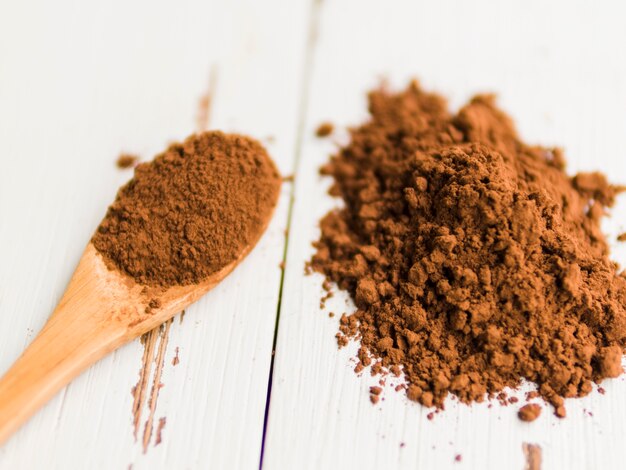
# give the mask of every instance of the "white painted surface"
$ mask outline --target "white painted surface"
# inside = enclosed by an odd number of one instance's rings
[[[364,93],[384,75],[398,88],[417,75],[425,86],[447,95],[455,108],[476,91],[496,91],[528,141],[565,146],[571,170],[601,169],[623,184],[626,180],[626,31],[623,25],[626,5],[618,1],[493,2],[334,0],[167,2],[43,2],[0,2],[0,274],[0,373],[6,370],[41,327],[60,296],[86,243],[119,185],[131,176],[113,166],[119,151],[135,152],[146,158],[194,130],[197,102],[214,76],[210,127],[248,133],[263,140],[285,174],[291,173],[299,159],[278,335],[264,464],[267,469],[316,468],[523,468],[522,441],[541,444],[545,468],[624,468],[621,448],[626,437],[626,383],[621,379],[603,384],[608,393],[568,402],[568,419],[559,422],[547,412],[533,425],[519,424],[513,407],[459,406],[453,403],[432,421],[425,419],[427,411],[388,390],[379,406],[370,405],[367,392],[374,379],[352,373],[354,347],[337,352],[334,336],[338,319],[328,319],[327,310],[346,311],[345,298],[338,296],[320,313],[320,278],[303,276],[303,265],[311,253],[318,218],[334,204],[316,170],[334,148],[331,142],[312,137],[315,127],[326,119],[342,126],[359,123],[366,117]],[[137,340],[89,369],[46,406],[0,450],[0,469],[171,468],[258,468],[278,299],[291,185],[286,183],[275,219],[259,246],[236,272],[171,326],[156,417],[167,417],[162,443],[145,453],[132,437],[131,392],[141,364],[142,348]],[[626,225],[626,204],[623,200],[606,226],[613,239]],[[615,248],[615,258],[626,263],[626,243]],[[180,348],[180,364],[171,366],[175,347]]]

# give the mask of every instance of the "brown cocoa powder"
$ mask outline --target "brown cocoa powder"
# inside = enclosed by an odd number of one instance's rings
[[[281,179],[271,159],[259,142],[247,137],[215,131],[192,135],[183,142],[174,144],[152,161],[136,166],[133,179],[120,189],[115,200],[92,238],[92,243],[110,265],[133,277],[140,284],[165,287],[197,283],[236,259],[245,247],[257,241],[277,201]]]
[[[317,128],[316,132],[316,136],[319,137],[326,137],[330,135],[334,130],[334,125],[329,122],[325,122],[321,124]]]
[[[521,407],[518,412],[518,417],[523,421],[527,422],[531,422],[538,418],[541,413],[541,406],[532,402]]]
[[[122,153],[117,157],[116,164],[119,169],[126,169],[130,168],[136,164],[139,160],[138,156],[126,153]]]
[[[612,261],[599,222],[621,188],[611,186],[599,172],[567,176],[562,150],[528,145],[520,140],[509,117],[496,107],[493,95],[476,96],[456,114],[450,114],[442,96],[423,91],[415,81],[405,91],[395,94],[381,88],[369,94],[370,121],[351,130],[351,139],[321,171],[335,180],[330,192],[346,204],[322,218],[320,238],[309,266],[350,293],[358,309],[340,319],[339,345],[354,337],[360,341],[358,371],[371,364],[378,371],[401,366],[408,384],[407,397],[428,406],[443,407],[447,394],[454,394],[463,402],[482,401],[526,380],[537,385],[539,395],[554,406],[558,417],[566,416],[563,398],[584,396],[592,390],[592,383],[622,374],[621,360],[626,336],[626,280]]]

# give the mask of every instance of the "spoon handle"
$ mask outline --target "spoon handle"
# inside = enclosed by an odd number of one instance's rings
[[[165,322],[205,294],[230,272],[249,251],[250,246],[243,250],[240,257],[218,271],[200,284],[185,286],[174,286],[164,291],[147,289],[115,270],[109,270],[91,242],[86,249],[59,304],[40,333],[17,361],[0,380],[0,445],[46,402],[63,387],[88,367],[115,349]],[[150,307],[156,298],[158,306]]]
[[[62,388],[89,366],[133,337],[129,332],[128,323],[121,314],[121,309],[115,304],[116,297],[124,295],[111,287],[114,283],[101,273],[107,271],[95,255],[95,251],[90,243],[83,255],[60,302],[41,331],[19,358],[0,380],[0,445],[44,404]]]
[[[82,371],[119,345],[122,333],[98,323],[98,312],[91,312],[87,309],[77,309],[72,301],[63,304],[63,300],[44,328],[0,381],[0,445],[45,403]]]

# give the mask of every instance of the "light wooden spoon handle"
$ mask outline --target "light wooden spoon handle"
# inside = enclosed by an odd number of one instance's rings
[[[61,305],[40,333],[6,374],[0,382],[0,443],[5,441],[13,432],[63,387],[90,365],[115,348],[120,342],[123,330],[116,331],[109,328],[100,328],[97,322],[88,321],[92,316],[88,306],[82,311],[84,315],[72,322],[67,322],[70,311],[57,311],[65,308]]]
[[[129,277],[108,268],[93,246],[89,243],[61,301],[40,333],[0,381],[0,444],[57,392],[88,367],[118,347],[163,323],[203,295],[229,272],[239,260],[234,261],[202,284],[191,286],[177,286],[166,290],[148,289],[137,284]],[[150,301],[158,298],[158,307],[149,307]]]

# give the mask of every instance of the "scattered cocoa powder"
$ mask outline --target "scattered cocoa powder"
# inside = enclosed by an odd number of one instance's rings
[[[92,243],[110,264],[134,278],[138,283],[165,287],[198,283],[236,259],[246,247],[255,243],[263,231],[277,201],[281,179],[272,161],[260,143],[247,137],[219,132],[206,132],[191,136],[182,143],[173,144],[151,162],[138,165],[132,180],[120,189],[115,200],[92,238]]]
[[[538,392],[533,390],[526,393],[526,399],[527,401],[531,400],[540,396]]]
[[[370,393],[376,395],[380,395],[382,392],[382,388],[378,386],[371,386],[370,389]]]
[[[126,169],[131,167],[135,165],[135,164],[139,159],[139,157],[135,155],[125,153],[121,153],[116,161],[117,167],[121,169]]]
[[[600,220],[622,189],[609,184],[601,173],[583,173],[568,177],[562,150],[527,145],[520,140],[509,117],[496,107],[493,95],[476,96],[456,114],[450,114],[442,96],[424,92],[415,81],[404,92],[394,94],[382,88],[369,94],[370,121],[351,130],[351,140],[321,171],[335,180],[330,193],[343,199],[344,207],[327,214],[321,222],[321,236],[309,266],[350,293],[357,306],[356,312],[340,319],[341,345],[360,337],[360,357],[373,356],[377,369],[402,366],[408,385],[406,396],[427,406],[441,407],[450,392],[464,402],[481,401],[509,387],[518,387],[523,379],[537,384],[539,395],[554,406],[557,416],[565,416],[563,397],[581,397],[592,391],[592,383],[622,374],[621,360],[626,336],[626,279],[618,275],[618,266],[609,260],[606,239],[600,229]]]
[[[541,406],[535,403],[531,403],[523,406],[519,409],[518,414],[519,419],[526,422],[531,422],[538,418],[541,413]]]
[[[321,124],[317,127],[316,134],[319,137],[325,137],[331,134],[334,130],[334,125],[329,122],[325,122]]]

